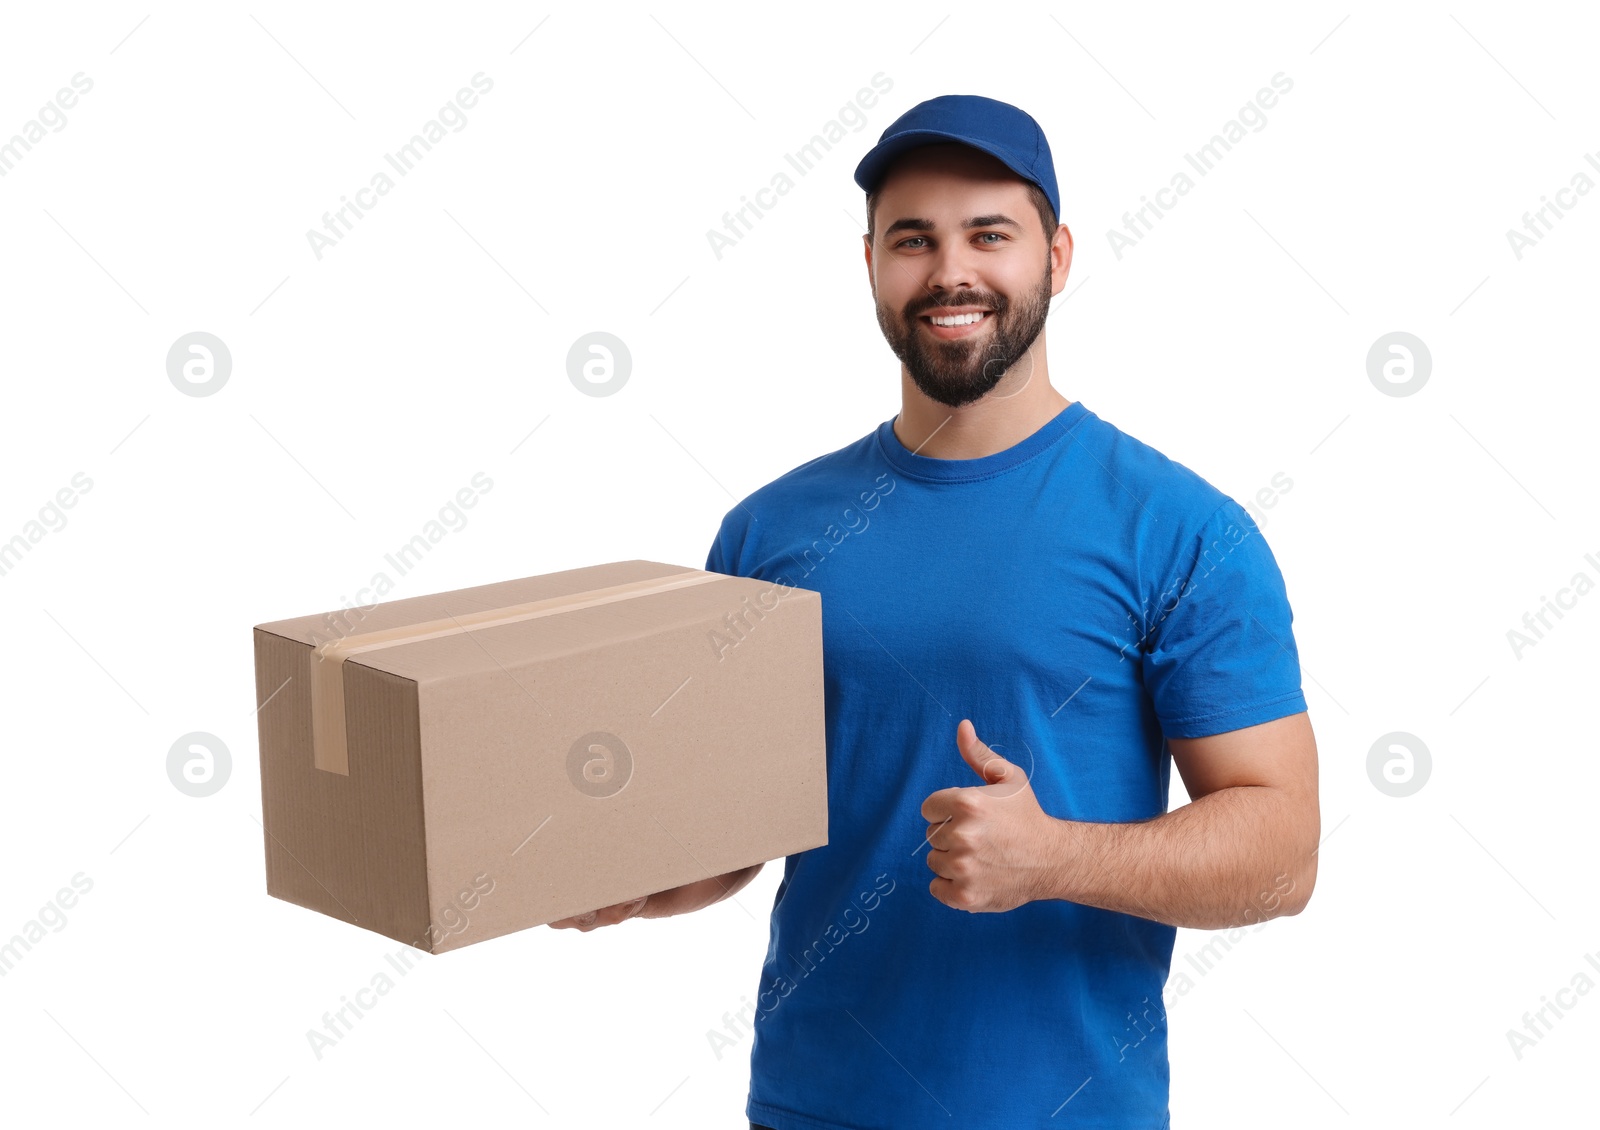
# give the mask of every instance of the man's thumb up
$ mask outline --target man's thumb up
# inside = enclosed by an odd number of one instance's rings
[[[1029,788],[1027,777],[1022,768],[999,755],[977,737],[975,727],[969,719],[962,719],[958,725],[956,735],[958,749],[962,757],[984,783],[986,790],[997,796],[1010,796]]]

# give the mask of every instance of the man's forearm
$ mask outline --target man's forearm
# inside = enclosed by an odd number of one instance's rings
[[[1309,844],[1303,805],[1283,790],[1261,786],[1223,788],[1157,818],[1125,824],[1056,820],[1043,898],[1067,900],[1189,928],[1216,929],[1252,924],[1303,909],[1315,879],[1315,820],[1310,821]]]
[[[763,864],[756,864],[735,872],[694,882],[651,895],[643,909],[633,917],[660,918],[695,911],[732,896],[754,879]]]

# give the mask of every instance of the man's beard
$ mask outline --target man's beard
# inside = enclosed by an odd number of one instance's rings
[[[902,361],[919,391],[947,407],[959,407],[986,396],[1032,345],[1043,329],[1050,308],[1051,282],[1048,264],[1039,284],[1014,306],[1004,296],[965,291],[938,298],[928,297],[920,300],[896,317],[882,302],[876,303],[877,320],[894,354]],[[993,310],[991,326],[968,338],[941,341],[920,325],[922,312],[942,306],[983,306]]]

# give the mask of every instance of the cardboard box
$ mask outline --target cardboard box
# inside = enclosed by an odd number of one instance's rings
[[[827,844],[821,595],[810,590],[637,559],[256,625],[254,638],[268,893],[435,954]]]

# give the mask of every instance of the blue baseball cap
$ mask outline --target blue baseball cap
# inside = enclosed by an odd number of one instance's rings
[[[905,151],[928,144],[958,142],[994,156],[1023,179],[1039,186],[1060,218],[1059,195],[1051,152],[1042,128],[1031,116],[1012,104],[977,95],[943,95],[921,102],[896,119],[881,135],[878,144],[861,159],[854,172],[855,182],[867,193],[875,190],[887,172],[890,164]]]

